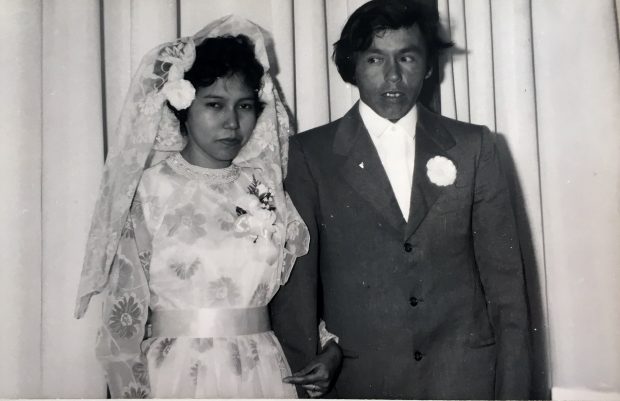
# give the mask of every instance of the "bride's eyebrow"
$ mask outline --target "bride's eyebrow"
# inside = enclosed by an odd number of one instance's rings
[[[198,96],[199,98],[207,100],[211,99],[212,100],[228,100],[229,98],[225,96],[218,95],[212,94],[204,94],[206,95],[202,95]],[[256,99],[252,96],[246,96],[248,97],[244,97],[237,99],[236,98],[236,102],[247,101],[255,101]]]

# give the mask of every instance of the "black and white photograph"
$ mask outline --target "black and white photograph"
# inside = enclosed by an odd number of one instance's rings
[[[611,400],[620,398],[620,0],[0,0],[0,322],[0,399],[80,398],[267,399],[496,399]]]

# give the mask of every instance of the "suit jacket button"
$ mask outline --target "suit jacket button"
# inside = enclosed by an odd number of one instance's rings
[[[412,307],[416,307],[421,300],[415,297],[410,297],[409,300],[409,302]]]
[[[423,359],[424,355],[424,354],[419,351],[415,351],[414,355],[414,359],[417,361],[421,361]]]
[[[412,251],[413,250],[413,246],[409,243],[407,242],[404,244],[404,248],[405,252],[409,252],[408,253]]]

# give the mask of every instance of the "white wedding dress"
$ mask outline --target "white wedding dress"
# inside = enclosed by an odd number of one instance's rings
[[[262,180],[254,171],[233,166],[220,170],[205,169],[191,165],[177,153],[166,160],[145,171],[138,188],[111,272],[105,303],[103,324],[98,339],[97,354],[106,371],[112,397],[137,398],[297,398],[294,386],[282,382],[282,378],[291,374],[279,343],[269,327],[266,306],[279,288],[281,276],[289,276],[281,270],[281,251],[284,245],[278,235],[258,236],[238,230],[239,207],[250,197],[248,188]]]

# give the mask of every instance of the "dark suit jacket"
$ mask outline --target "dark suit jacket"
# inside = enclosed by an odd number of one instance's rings
[[[272,323],[294,372],[309,362],[317,348],[317,319],[323,317],[329,331],[339,336],[345,356],[343,368],[331,397],[353,398],[462,399],[529,398],[528,316],[520,251],[508,189],[499,162],[493,135],[485,127],[459,122],[432,113],[419,105],[416,137],[415,164],[409,223],[404,220],[376,150],[355,105],[342,119],[291,138],[288,174],[285,187],[310,230],[311,246],[310,253],[298,260],[289,281],[272,302]],[[452,185],[440,187],[430,182],[425,163],[437,155],[450,159],[457,167],[457,177]]]

